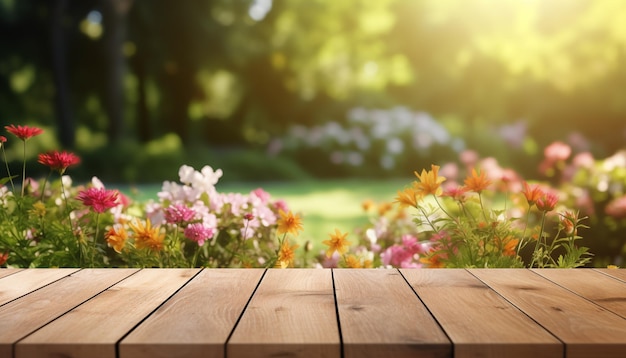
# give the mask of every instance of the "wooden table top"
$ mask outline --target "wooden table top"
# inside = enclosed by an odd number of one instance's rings
[[[333,269],[0,269],[0,357],[14,358],[31,357],[270,357],[585,357],[626,357],[626,269]]]

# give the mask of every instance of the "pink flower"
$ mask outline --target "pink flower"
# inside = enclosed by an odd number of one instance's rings
[[[166,222],[170,224],[180,224],[191,221],[195,215],[195,211],[183,204],[174,204],[165,209],[164,214]]]
[[[80,191],[75,199],[82,201],[85,206],[91,207],[94,211],[98,213],[102,213],[107,210],[118,205],[118,191],[114,190],[107,190],[103,188],[94,188],[92,187],[88,189]]]
[[[5,126],[5,129],[9,132],[13,134],[24,141],[32,137],[43,133],[42,129],[36,127],[24,126],[18,125],[17,128],[14,124],[9,126]]]
[[[258,188],[254,190],[250,193],[252,194],[260,199],[262,204],[266,204],[269,202],[271,195],[267,192],[261,188]]]
[[[197,242],[199,246],[203,245],[205,241],[211,239],[215,233],[215,229],[207,226],[201,223],[194,223],[187,226],[184,231],[184,235],[189,239]]]
[[[551,144],[544,149],[544,155],[547,160],[551,162],[562,161],[566,160],[571,154],[571,148],[566,144],[562,142],[558,141]]]
[[[50,169],[58,171],[62,175],[68,167],[80,163],[80,158],[73,154],[74,153],[53,151],[48,153],[43,154],[39,154],[38,158],[38,162],[49,167]]]

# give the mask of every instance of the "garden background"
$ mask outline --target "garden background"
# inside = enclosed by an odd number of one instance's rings
[[[247,191],[262,186],[274,196],[286,196],[302,210],[308,239],[318,242],[336,225],[348,232],[353,224],[368,221],[359,206],[366,200],[390,201],[415,172],[436,163],[451,170],[472,161],[488,170],[511,169],[522,178],[547,183],[568,192],[590,215],[584,243],[596,256],[595,265],[622,264],[626,251],[626,147],[626,21],[626,3],[619,0],[499,0],[352,0],[348,1],[196,0],[88,0],[0,0],[0,120],[3,127],[10,124],[34,125],[46,130],[37,141],[29,142],[28,175],[44,178],[49,169],[37,164],[37,153],[60,148],[78,153],[83,162],[70,171],[74,182],[87,182],[95,175],[110,187],[119,186],[132,194],[137,188],[141,199],[156,195],[162,180],[177,180],[180,165],[220,167],[224,173],[218,186],[224,190]],[[7,146],[7,159],[11,172],[21,172],[21,146]],[[555,142],[565,145],[567,156],[545,150]]]

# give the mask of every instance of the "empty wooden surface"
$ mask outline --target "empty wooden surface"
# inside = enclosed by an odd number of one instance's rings
[[[293,357],[547,357],[623,357],[626,350],[626,269],[529,270],[525,269],[405,269],[397,270],[299,269],[0,269],[0,357],[14,358],[35,357],[256,357],[286,356]]]

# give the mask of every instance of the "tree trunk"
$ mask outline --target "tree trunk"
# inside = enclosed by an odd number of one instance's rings
[[[123,82],[125,71],[125,60],[123,51],[123,47],[126,36],[126,25],[127,15],[133,2],[132,0],[102,0],[104,35],[103,39],[104,43],[106,60],[106,80],[104,100],[105,104],[106,112],[109,118],[108,137],[111,142],[115,142],[122,138],[125,132],[124,119],[124,109]]]
[[[62,22],[67,6],[67,0],[55,0],[52,6],[50,35],[51,39],[51,50],[53,79],[56,90],[54,99],[55,103],[56,118],[58,130],[57,135],[62,146],[70,149],[74,147],[75,143],[75,124],[70,104],[66,52],[67,54],[66,37]]]

